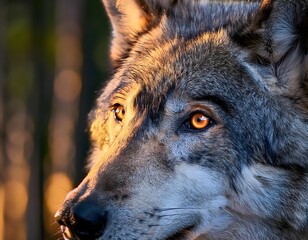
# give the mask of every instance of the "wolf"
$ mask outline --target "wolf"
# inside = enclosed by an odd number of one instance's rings
[[[96,105],[90,114],[89,130],[92,142],[92,149],[89,155],[89,172],[80,185],[70,192],[55,216],[65,239],[88,240],[144,240],[148,239],[163,240],[181,239],[192,240],[224,239],[233,240],[245,239],[254,240],[308,239],[308,56],[308,0],[223,1],[189,0],[103,0],[113,28],[111,50],[112,76],[98,97]]]

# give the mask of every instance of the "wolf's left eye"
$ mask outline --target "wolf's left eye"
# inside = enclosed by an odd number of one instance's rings
[[[195,113],[190,117],[189,122],[189,126],[190,128],[198,130],[206,128],[211,122],[210,118],[209,118],[202,113]]]
[[[116,120],[120,122],[124,119],[125,115],[125,111],[124,106],[120,105],[116,105],[113,110],[114,116]]]

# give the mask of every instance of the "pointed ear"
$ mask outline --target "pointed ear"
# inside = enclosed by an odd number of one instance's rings
[[[257,64],[254,66],[261,66],[260,73],[261,77],[265,83],[271,90],[288,95],[296,96],[308,81],[308,59],[307,55],[308,47],[308,0],[263,0],[260,5],[258,12],[249,28],[242,30],[233,35],[234,39],[239,42],[242,46],[249,48],[251,53],[252,61]]]
[[[113,37],[111,51],[111,58],[114,66],[118,65],[122,58],[127,52],[131,46],[132,43],[143,33],[149,30],[152,25],[159,21],[162,12],[165,7],[169,4],[170,0],[161,0],[157,1],[149,0],[103,0],[106,9],[112,24],[113,30]]]

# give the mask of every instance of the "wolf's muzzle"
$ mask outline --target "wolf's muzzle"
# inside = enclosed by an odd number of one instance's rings
[[[61,225],[61,229],[65,237],[68,239],[92,240],[96,239],[103,234],[107,223],[108,213],[104,210],[92,202],[86,201],[76,203],[73,207],[67,205],[57,212],[55,217],[57,222]]]

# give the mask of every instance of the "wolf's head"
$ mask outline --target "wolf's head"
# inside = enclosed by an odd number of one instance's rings
[[[69,193],[65,202],[56,215],[66,239],[126,239],[307,239],[308,213],[308,161],[307,86],[308,62],[307,58],[308,42],[308,0],[265,0],[261,2],[223,1],[157,0],[103,0],[113,27],[111,58],[114,69],[113,77],[104,89],[90,118],[90,129],[93,146],[90,158],[90,172],[76,189]]]

